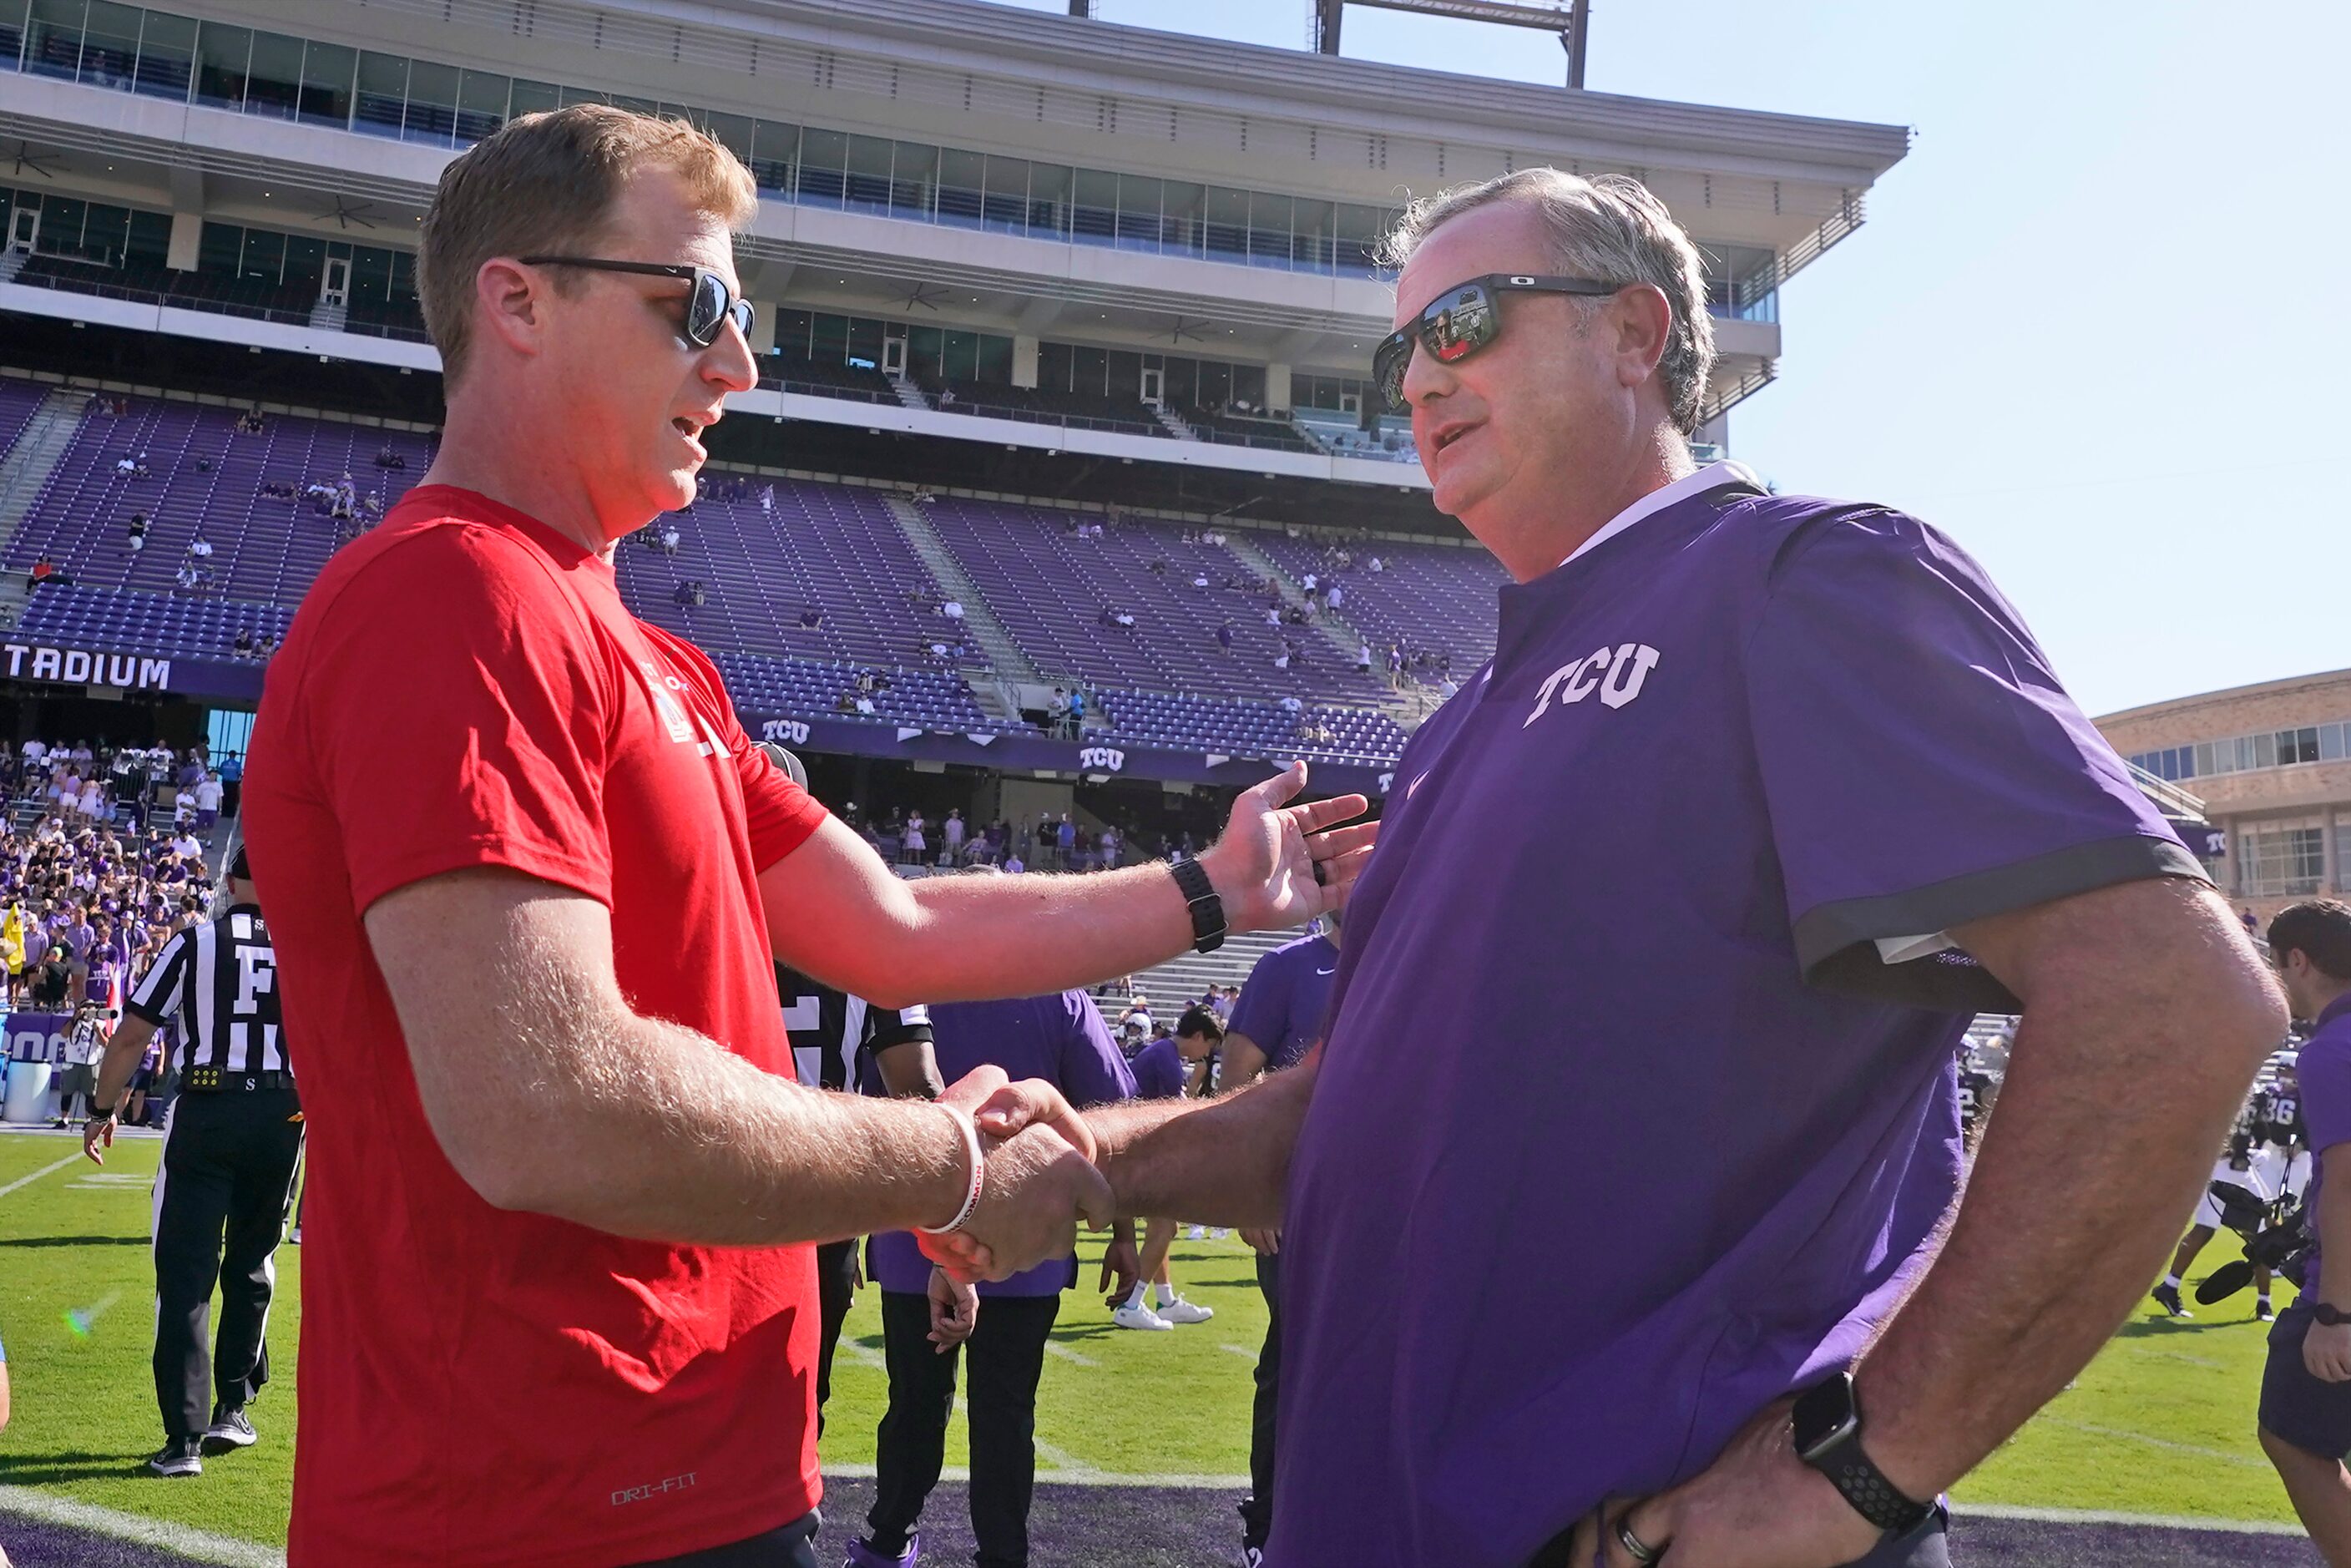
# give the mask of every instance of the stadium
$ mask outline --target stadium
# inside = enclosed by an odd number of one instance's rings
[[[979,864],[1074,872],[1185,858],[1215,838],[1240,792],[1303,758],[1313,795],[1388,798],[1407,738],[1494,653],[1501,564],[1434,503],[1408,420],[1387,411],[1372,376],[1396,301],[1378,246],[1410,199],[1524,169],[1635,176],[1698,243],[1716,355],[1691,448],[1701,462],[1736,455],[1738,409],[1778,374],[1782,286],[1837,245],[1865,251],[1868,194],[1909,152],[1908,129],[1585,91],[1584,0],[1381,5],[1510,26],[1562,55],[1566,89],[1438,73],[1341,56],[1339,0],[1308,6],[1309,47],[1286,50],[964,0],[0,0],[0,734],[244,757],[270,663],[315,579],[421,482],[441,448],[442,370],[418,300],[417,232],[449,162],[522,114],[592,102],[685,120],[733,151],[757,182],[758,214],[734,241],[758,384],[729,398],[695,501],[621,542],[612,559],[627,610],[709,653],[747,736],[799,756],[811,793],[910,881]],[[300,1252],[281,1248],[271,1338],[283,1363],[263,1445],[180,1487],[146,1477],[148,1202],[161,1140],[131,1133],[99,1174],[68,1141],[0,1137],[0,1323],[13,1364],[15,1414],[0,1441],[0,1548],[22,1564],[283,1563],[293,1460],[292,1349],[300,1323]],[[2262,1333],[2241,1298],[2187,1324],[2147,1312],[1953,1495],[1955,1555],[2014,1563],[2314,1563],[2250,1422]],[[1193,1228],[1174,1245],[1175,1270],[1217,1321],[1164,1335],[1119,1333],[1084,1295],[1102,1241],[1082,1242],[1081,1287],[1047,1344],[1038,1415],[1037,1561],[1168,1564],[1233,1562],[1264,1308],[1239,1238]],[[2245,802],[2307,836],[2307,877],[2247,870],[2240,838],[2168,749],[2273,724],[2272,704],[2232,718],[2139,711],[2104,721],[2137,786],[2230,893],[2264,903],[2338,887],[2343,796]],[[824,1443],[828,1522],[870,1502],[889,1369],[871,1291],[849,1317]],[[1268,932],[1138,973],[1102,994],[1102,1011],[1241,984],[1283,936]],[[960,1558],[964,1469],[950,1463],[926,1551]],[[2007,1030],[1987,1020],[1970,1044],[2004,1061]],[[205,856],[225,881],[225,822]]]

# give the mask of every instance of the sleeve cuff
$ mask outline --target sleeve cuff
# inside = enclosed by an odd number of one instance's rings
[[[1898,963],[1881,960],[1878,941],[1946,932],[1958,925],[2122,883],[2172,876],[2208,880],[2200,864],[2175,841],[2146,833],[2079,844],[1901,893],[1832,903],[1806,911],[1794,924],[1795,943],[1805,980],[1815,987],[1938,1010],[2011,1013],[2022,1009],[2018,998],[1970,956],[1955,948],[1929,952]]]

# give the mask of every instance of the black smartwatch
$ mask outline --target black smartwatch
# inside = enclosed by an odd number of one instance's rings
[[[2313,1313],[2314,1322],[2323,1326],[2337,1326],[2346,1322],[2351,1322],[2351,1312],[2346,1312],[2321,1300],[2314,1304]]]
[[[1177,887],[1186,901],[1194,934],[1193,950],[1205,955],[1221,947],[1228,929],[1219,896],[1215,893],[1207,873],[1196,858],[1175,862],[1172,868]]]
[[[1806,1390],[1797,1400],[1792,1413],[1795,1450],[1801,1460],[1827,1478],[1856,1511],[1878,1529],[1892,1533],[1906,1532],[1926,1520],[1934,1505],[1916,1501],[1896,1490],[1863,1451],[1860,1441],[1862,1419],[1852,1375],[1843,1372]]]
[[[101,1121],[116,1118],[120,1107],[101,1109],[93,1107],[88,1121]]]

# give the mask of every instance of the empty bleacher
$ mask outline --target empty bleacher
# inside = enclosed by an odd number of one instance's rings
[[[1185,542],[1176,525],[1131,519],[1105,525],[1101,538],[1076,538],[1076,528],[1103,522],[1098,516],[945,497],[931,505],[927,516],[1008,631],[1040,670],[1081,684],[1203,695],[1262,698],[1287,695],[1331,702],[1377,702],[1384,694],[1376,680],[1357,674],[1312,626],[1269,627],[1264,619],[1268,604],[1241,559],[1219,545]],[[1300,651],[1287,672],[1273,667],[1284,636]],[[1105,611],[1133,614],[1133,629],[1103,624]],[[1215,636],[1222,624],[1233,630],[1233,648],[1227,654]]]
[[[1408,544],[1384,539],[1349,541],[1345,546],[1353,564],[1334,574],[1343,591],[1339,614],[1373,643],[1378,670],[1384,671],[1389,645],[1400,644],[1407,654],[1426,651],[1448,655],[1454,675],[1461,678],[1494,653],[1498,591],[1510,579],[1499,561],[1483,549]],[[1294,581],[1314,573],[1319,591],[1326,591],[1334,576],[1328,542],[1268,532],[1249,536]],[[1384,569],[1374,574],[1366,563],[1376,555]],[[1440,678],[1431,670],[1420,673],[1432,683]]]

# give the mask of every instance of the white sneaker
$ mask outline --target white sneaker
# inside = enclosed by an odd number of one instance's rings
[[[1160,1304],[1155,1310],[1157,1315],[1172,1324],[1186,1324],[1202,1322],[1214,1319],[1214,1309],[1194,1303],[1179,1295],[1173,1300]]]
[[[1172,1331],[1175,1324],[1148,1307],[1130,1302],[1120,1306],[1113,1313],[1113,1322],[1117,1328],[1157,1332]]]
[[[1214,1228],[1209,1233],[1209,1239],[1216,1240],[1224,1240],[1232,1234],[1230,1228]]]
[[[1190,1227],[1186,1234],[1186,1239],[1193,1241],[1201,1241],[1207,1239],[1207,1233],[1204,1226],[1195,1225]]]

